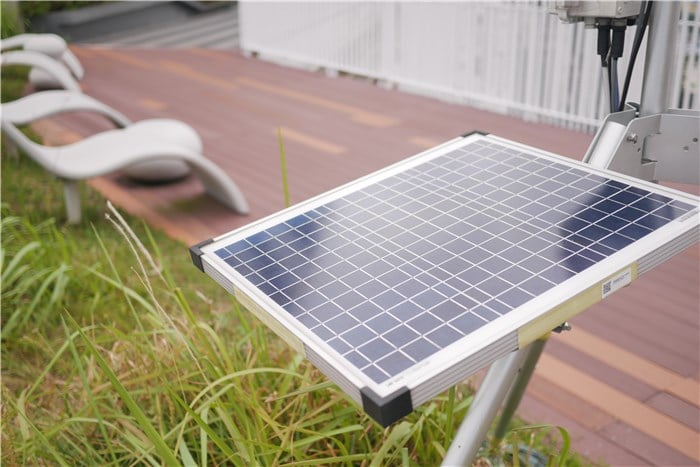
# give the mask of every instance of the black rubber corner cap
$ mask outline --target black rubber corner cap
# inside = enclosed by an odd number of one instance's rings
[[[490,133],[479,130],[471,130],[473,131],[469,131],[461,135],[461,136],[466,138],[467,137],[472,135],[477,134],[484,136],[488,136],[489,134]]]
[[[203,267],[201,257],[203,253],[201,250],[201,248],[213,242],[213,239],[208,239],[190,247],[189,249],[191,258],[195,266],[203,272]]]
[[[367,387],[361,389],[362,402],[364,411],[385,428],[401,418],[411,413],[413,409],[409,388],[403,387],[391,394],[383,398],[377,395],[374,391]]]

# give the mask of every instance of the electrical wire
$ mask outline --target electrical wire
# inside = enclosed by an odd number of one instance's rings
[[[610,83],[608,71],[609,69],[605,66],[601,67],[601,72],[603,84],[602,88],[605,95],[604,101],[608,107],[611,105],[610,87]]]
[[[610,65],[610,61],[608,60],[605,67],[606,69],[607,79],[608,95],[609,99],[608,101],[610,112],[611,113],[615,112],[614,97],[613,89],[612,84],[613,84],[612,77],[612,69]]]
[[[616,58],[612,58],[609,64],[610,74],[610,80],[611,108],[611,112],[615,112],[618,107],[618,95],[619,91],[618,82],[618,73],[617,60]]]
[[[624,83],[617,110],[620,111],[624,110],[625,103],[631,81],[634,65],[647,27],[653,4],[651,0],[642,5],[641,11],[637,21],[637,26],[629,61],[628,64]]]
[[[597,49],[597,53],[600,57],[601,61],[601,68],[604,84],[603,88],[606,95],[605,104],[610,108],[610,112],[614,112],[612,100],[611,75],[609,66],[611,49],[611,28],[609,24],[598,24]]]

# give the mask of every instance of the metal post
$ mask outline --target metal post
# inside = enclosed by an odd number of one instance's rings
[[[675,52],[677,45],[677,36],[680,13],[680,2],[675,1],[663,2],[656,1],[653,5],[649,22],[649,31],[639,115],[642,117],[662,113],[668,109],[672,85]]]
[[[532,343],[524,348],[510,354],[498,360],[492,364],[477,393],[470,407],[467,415],[460,427],[442,463],[444,467],[470,465],[487,433],[506,395],[513,384],[514,379],[530,352]]]
[[[513,416],[524,394],[537,363],[543,351],[549,336],[549,334],[535,341],[529,345],[529,350],[513,385],[507,397],[497,426],[494,432],[493,441],[494,445],[499,443],[505,436],[509,423]]]

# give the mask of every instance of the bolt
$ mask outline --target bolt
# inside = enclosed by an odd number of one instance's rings
[[[638,138],[636,133],[631,133],[627,135],[626,140],[628,141],[636,144],[637,142],[637,138]]]

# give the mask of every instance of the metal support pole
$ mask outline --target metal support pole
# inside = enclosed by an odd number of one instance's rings
[[[505,401],[498,424],[494,432],[492,444],[496,445],[503,439],[507,431],[509,423],[513,416],[524,394],[537,363],[543,351],[549,336],[548,334],[530,344],[528,352],[514,383]]]
[[[677,45],[677,36],[680,13],[680,2],[674,1],[667,2],[654,2],[649,21],[649,31],[639,115],[642,117],[662,113],[668,110],[672,85],[675,52]]]
[[[470,465],[487,433],[506,395],[513,384],[515,378],[531,350],[532,343],[524,348],[510,354],[498,360],[492,364],[477,393],[470,407],[467,415],[460,427],[442,463],[446,467]]]

